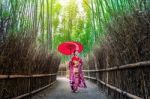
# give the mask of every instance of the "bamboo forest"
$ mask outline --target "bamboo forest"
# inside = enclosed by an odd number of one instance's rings
[[[150,0],[0,0],[0,99],[150,99]]]

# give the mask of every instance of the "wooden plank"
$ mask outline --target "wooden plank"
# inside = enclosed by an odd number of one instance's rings
[[[53,73],[55,74],[42,74],[28,75],[0,75],[0,79],[7,79],[20,78],[28,78],[32,77],[30,78],[37,77],[44,77],[57,75],[57,73]]]

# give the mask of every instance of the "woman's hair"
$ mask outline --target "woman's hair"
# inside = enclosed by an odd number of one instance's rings
[[[78,53],[78,50],[74,50],[73,54],[75,57],[76,53],[77,51]]]
[[[73,56],[75,57],[72,57],[71,61],[72,59],[72,61],[76,60],[76,61],[80,60],[78,56]]]

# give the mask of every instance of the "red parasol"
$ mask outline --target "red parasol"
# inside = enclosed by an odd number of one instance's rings
[[[74,53],[74,51],[78,51],[80,53],[83,49],[83,47],[81,43],[73,41],[69,41],[71,42],[65,42],[61,43],[58,47],[58,50],[63,54],[68,55],[72,55],[70,54]]]

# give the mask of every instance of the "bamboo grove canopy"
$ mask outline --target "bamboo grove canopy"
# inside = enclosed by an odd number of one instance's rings
[[[95,43],[100,43],[104,40],[102,39],[107,35],[106,28],[108,23],[111,23],[111,21],[116,19],[117,14],[121,15],[130,14],[134,12],[135,11],[149,10],[148,6],[150,5],[149,0],[0,0],[0,36],[0,41],[2,42],[6,41],[8,36],[16,36],[22,38],[30,36],[31,37],[36,41],[39,46],[41,44],[46,46],[48,50],[53,50],[53,51],[57,50],[57,46],[63,42],[68,41],[76,41],[81,42],[84,46],[84,50],[81,56],[85,56],[93,47]],[[67,59],[67,57],[63,57],[63,59]]]

